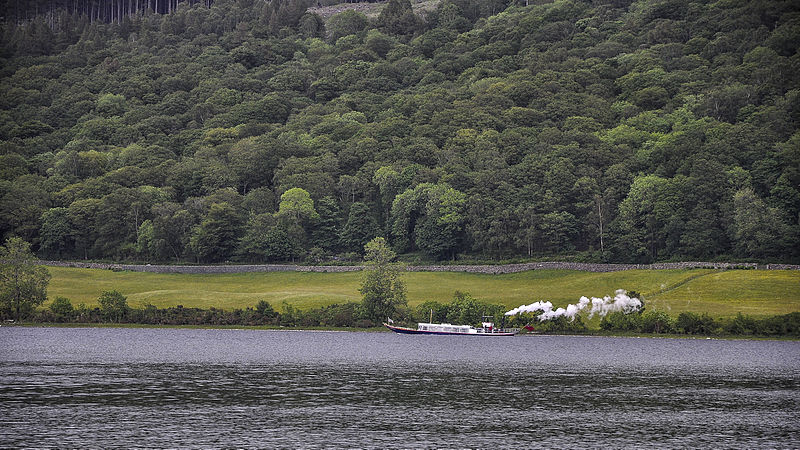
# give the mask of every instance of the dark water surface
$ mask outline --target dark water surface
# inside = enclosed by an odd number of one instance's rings
[[[64,328],[1,328],[0,333],[0,442],[1,446],[116,447],[557,447],[673,447],[800,448],[800,342],[738,341],[535,336],[514,338],[398,335],[390,333],[337,333],[236,330]]]

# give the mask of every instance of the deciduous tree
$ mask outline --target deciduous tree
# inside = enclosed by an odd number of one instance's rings
[[[130,309],[127,303],[127,298],[119,292],[115,290],[110,291],[103,291],[98,300],[102,314],[108,320],[114,322],[121,322],[127,315]]]
[[[368,205],[362,202],[356,202],[351,205],[348,218],[340,237],[340,243],[345,250],[352,251],[357,251],[364,248],[367,243],[378,234],[379,231],[377,223]]]
[[[37,264],[37,260],[30,250],[30,244],[18,237],[12,237],[7,240],[4,246],[0,248],[0,303],[3,315],[7,317],[12,317],[18,321],[44,302],[47,296],[47,286],[50,279],[50,275],[46,268]]]
[[[360,291],[363,296],[362,301],[362,307],[367,318],[375,322],[379,322],[395,314],[399,309],[408,306],[405,291],[405,285],[400,278],[400,267],[392,263],[396,255],[382,237],[377,237],[365,245],[365,262],[366,266]]]
[[[235,209],[229,203],[214,203],[211,207],[206,217],[194,231],[190,243],[192,249],[201,261],[215,262],[222,261],[232,255],[238,243],[242,227],[242,219]]]

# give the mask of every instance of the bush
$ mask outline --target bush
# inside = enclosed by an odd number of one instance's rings
[[[767,317],[756,323],[756,330],[757,334],[769,336],[800,336],[800,312],[796,312],[784,315]]]
[[[749,335],[756,334],[759,327],[759,324],[757,320],[749,316],[743,316],[740,311],[735,318],[724,321],[722,325],[722,328],[726,333],[736,335]]]
[[[552,319],[539,322],[535,329],[543,333],[582,333],[587,331],[587,327],[583,322],[580,316],[575,315],[574,321],[564,316],[560,316]]]
[[[676,323],[676,327],[679,332],[686,334],[700,334],[704,335],[715,334],[718,328],[718,324],[706,313],[699,315],[695,313],[687,312],[679,314]]]
[[[282,314],[277,313],[266,300],[259,301],[254,308],[236,309],[229,311],[218,309],[185,308],[181,305],[160,309],[148,303],[141,308],[130,308],[124,296],[116,291],[106,291],[100,298],[101,308],[88,308],[83,303],[74,308],[69,299],[57,297],[48,308],[38,310],[33,320],[37,322],[69,322],[88,323],[121,322],[160,325],[240,325],[244,326],[275,325],[294,327],[309,327],[313,326],[369,328],[381,324],[365,318],[361,304],[355,302],[336,304],[309,310],[300,310],[284,302]],[[616,332],[671,333],[675,332],[696,335],[714,335],[724,333],[731,335],[800,336],[800,312],[762,318],[755,318],[739,314],[733,318],[715,319],[706,314],[682,312],[675,321],[665,312],[649,311],[645,314],[616,312],[608,314],[600,323],[601,330]],[[427,322],[430,318],[430,309],[434,311],[433,322],[446,322],[448,317],[463,318],[487,308],[496,307],[475,300],[465,294],[457,293],[455,301],[447,305],[432,301],[421,304],[413,312],[407,308],[398,309],[395,320],[401,322]],[[530,315],[518,315],[510,318],[507,325],[520,327],[534,320],[537,331],[544,333],[583,333],[589,330],[578,315],[573,321],[564,316],[540,322]],[[465,311],[460,311],[461,306],[466,306]]]
[[[113,291],[104,291],[99,298],[100,308],[105,319],[114,322],[121,322],[128,314],[130,308],[127,303],[127,298],[114,289]]]
[[[413,315],[414,320],[417,322],[421,322],[425,323],[429,322],[436,323],[446,322],[449,311],[449,305],[445,305],[435,301],[429,300],[415,307]]]
[[[275,311],[270,303],[264,300],[260,300],[256,306],[256,310],[259,314],[265,318],[271,319],[277,317],[277,312]]]
[[[667,313],[660,311],[649,311],[641,316],[641,323],[639,331],[647,333],[671,333],[675,331],[675,325],[673,320]]]
[[[49,309],[53,314],[56,321],[61,322],[68,321],[72,320],[75,313],[74,307],[69,299],[64,297],[57,297],[50,306]]]
[[[600,328],[607,331],[639,331],[641,327],[641,315],[637,313],[626,314],[620,311],[610,313],[603,318],[600,324]]]
[[[354,325],[358,328],[370,328],[375,326],[377,325],[368,319],[359,319]]]
[[[459,291],[455,291],[453,300],[448,306],[447,317],[447,321],[454,324],[460,324],[477,325],[482,322],[484,316],[501,316],[504,309],[502,306],[490,304],[473,298],[467,293],[463,293]]]

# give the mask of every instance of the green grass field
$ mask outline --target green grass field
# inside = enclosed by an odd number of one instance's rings
[[[756,316],[780,314],[800,311],[800,271],[713,270],[696,269],[692,270],[639,270],[605,273],[597,273],[557,270],[541,270],[505,275],[491,275],[439,272],[413,272],[404,274],[409,304],[414,306],[427,300],[449,301],[456,290],[468,293],[476,298],[511,308],[539,300],[550,300],[556,307],[574,303],[582,296],[613,296],[615,289],[637,290],[644,296],[647,308],[665,311],[674,316],[684,311],[709,314],[720,317],[742,313]],[[359,287],[363,275],[357,272],[331,273],[283,272],[199,275],[189,274],[160,274],[88,269],[48,267],[52,277],[48,291],[51,300],[58,296],[68,297],[74,305],[95,306],[102,291],[115,289],[127,296],[130,305],[136,307],[149,303],[159,307],[176,306],[231,309],[253,306],[260,300],[267,300],[280,311],[282,302],[304,309],[351,301],[360,301]]]

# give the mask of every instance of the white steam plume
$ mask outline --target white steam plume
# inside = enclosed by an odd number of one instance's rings
[[[591,305],[589,315],[590,319],[595,313],[604,316],[611,312],[620,311],[627,313],[639,310],[642,306],[642,302],[637,298],[628,297],[626,290],[621,289],[616,291],[614,297],[606,296],[602,298],[588,298],[584,296],[580,298],[578,304],[570,304],[565,308],[558,308],[554,310],[551,302],[547,301],[538,301],[529,305],[522,305],[505,313],[506,316],[512,316],[520,313],[542,311],[539,320],[542,321],[564,316],[574,320],[576,315]]]

